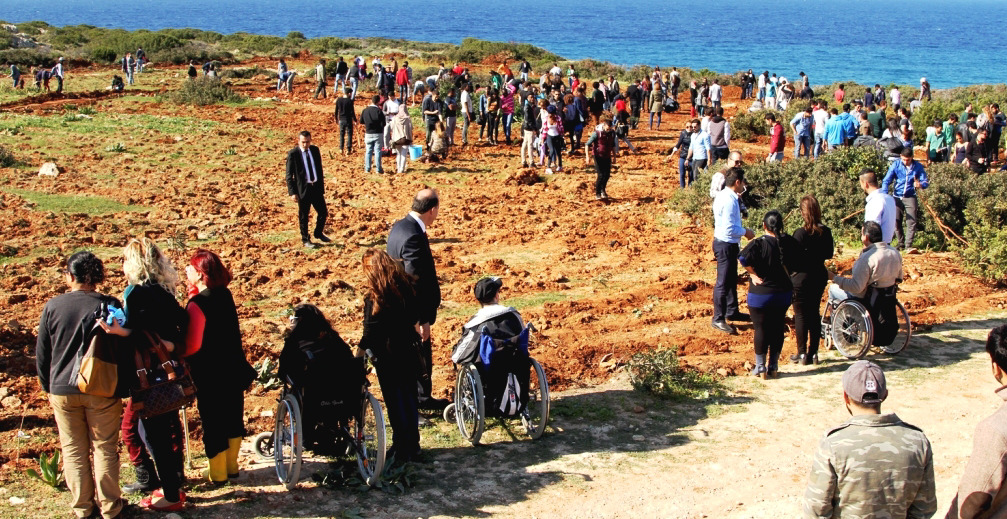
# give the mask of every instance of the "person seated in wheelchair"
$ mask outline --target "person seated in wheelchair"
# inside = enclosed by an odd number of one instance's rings
[[[360,400],[366,379],[363,359],[357,358],[317,307],[308,303],[296,307],[290,319],[293,326],[285,338],[279,361],[278,376],[298,398],[301,406],[305,448],[319,454],[331,451],[340,452],[336,442],[338,436],[333,433],[339,422],[353,415],[360,407]]]
[[[474,294],[481,306],[473,318],[464,325],[462,337],[454,347],[452,359],[455,364],[471,362],[476,364],[482,374],[486,403],[485,408],[488,414],[500,416],[515,416],[527,400],[530,368],[528,349],[528,332],[519,312],[514,308],[499,304],[499,292],[503,281],[498,277],[488,277],[477,282],[474,288]]]
[[[496,276],[480,279],[474,287],[474,294],[481,307],[476,313],[463,327],[461,338],[454,347],[451,360],[456,364],[467,362],[477,362],[479,355],[480,340],[484,330],[492,337],[496,339],[510,339],[521,334],[524,328],[524,323],[518,311],[514,308],[499,304],[499,291],[502,286],[502,280]]]
[[[828,290],[829,303],[836,304],[846,299],[853,298],[865,304],[876,325],[879,320],[894,323],[896,318],[895,294],[898,283],[902,281],[902,259],[898,250],[883,242],[881,227],[876,221],[866,221],[862,228],[862,242],[865,247],[853,266],[852,275],[848,277],[834,274],[830,271],[827,275],[832,282]]]

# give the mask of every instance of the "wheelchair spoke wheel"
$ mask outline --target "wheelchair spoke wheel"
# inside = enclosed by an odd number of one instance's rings
[[[890,345],[880,347],[884,353],[895,355],[902,351],[908,344],[911,337],[911,324],[908,313],[901,302],[897,302],[896,312],[898,321],[898,332],[894,340]]]
[[[273,447],[273,456],[278,478],[281,484],[290,490],[297,486],[302,461],[303,443],[303,437],[300,407],[296,398],[292,395],[288,394],[281,399],[278,405],[272,443]]]
[[[381,405],[374,396],[367,392],[362,403],[361,415],[359,419],[355,420],[354,441],[359,471],[362,477],[369,486],[378,486],[385,462],[386,448],[386,427]]]
[[[537,439],[542,436],[548,423],[550,410],[550,401],[548,383],[543,369],[536,359],[530,358],[531,372],[529,383],[528,400],[521,414],[522,423],[531,439]]]
[[[483,388],[478,370],[474,364],[466,363],[459,370],[456,383],[455,412],[456,421],[460,432],[464,438],[474,445],[478,444],[484,428],[485,416],[483,393]]]
[[[253,440],[253,447],[256,455],[264,460],[268,460],[273,458],[273,448],[274,432],[262,432],[255,436]]]
[[[831,336],[832,342],[840,354],[850,359],[856,359],[862,357],[870,347],[873,337],[872,323],[866,308],[860,303],[849,299],[839,304],[835,309],[832,316]]]

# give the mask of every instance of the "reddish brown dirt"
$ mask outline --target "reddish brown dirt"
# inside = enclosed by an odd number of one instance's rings
[[[493,273],[505,277],[504,301],[540,301],[521,309],[526,319],[538,325],[532,354],[545,366],[552,387],[559,389],[599,382],[636,352],[674,346],[689,367],[738,375],[751,355],[751,327],[743,325],[739,336],[727,336],[710,329],[712,286],[716,278],[708,228],[678,224],[666,201],[677,188],[677,172],[663,159],[689,115],[687,108],[664,118],[661,131],[637,130],[630,136],[641,152],[621,158],[609,189],[616,199],[604,204],[593,201],[593,170],[584,165],[582,151],[565,161],[567,168],[543,181],[518,165],[518,146],[454,148],[446,165],[412,165],[408,174],[374,179],[363,174],[359,147],[349,161],[340,160],[330,100],[310,100],[309,80],[300,80],[294,94],[278,94],[292,102],[274,107],[204,107],[199,117],[224,123],[212,138],[235,136],[232,142],[250,153],[269,152],[244,174],[234,169],[216,149],[201,155],[210,166],[201,178],[168,162],[158,168],[136,165],[145,178],[114,187],[91,185],[75,172],[120,167],[95,154],[76,157],[69,173],[54,183],[25,170],[5,170],[15,188],[63,194],[89,193],[151,208],[146,212],[115,215],[122,224],[82,214],[41,213],[17,196],[0,191],[2,245],[25,253],[36,250],[37,258],[0,266],[0,386],[24,401],[24,405],[0,411],[0,441],[9,444],[24,415],[27,431],[50,413],[34,379],[35,324],[45,301],[66,290],[55,270],[61,257],[82,247],[116,249],[140,231],[165,244],[170,236],[194,240],[206,231],[216,238],[208,246],[219,253],[235,274],[233,285],[249,359],[277,354],[286,322],[281,310],[304,301],[321,305],[345,339],[359,339],[361,315],[359,256],[365,247],[382,245],[391,223],[406,213],[413,193],[426,183],[441,189],[442,214],[430,231],[445,303],[434,329],[435,387],[445,393],[453,377],[449,352],[473,306],[470,286],[479,276]],[[909,273],[901,297],[917,324],[923,327],[1004,306],[1006,295],[961,272],[954,255],[929,253],[904,258]],[[296,241],[296,210],[288,203],[282,180],[283,157],[298,129],[315,129],[315,141],[325,153],[330,222],[328,232],[337,245],[307,256]],[[70,100],[92,101],[104,95],[90,93],[54,99],[49,96],[23,100],[4,109],[37,110]],[[269,427],[257,414],[271,405],[273,395],[253,393],[246,406],[254,430]],[[158,136],[153,140],[168,154],[178,145],[191,152],[204,136]],[[274,90],[261,82],[235,81],[235,88],[253,97],[274,97]],[[269,129],[289,138],[278,142],[257,142],[235,129]],[[147,102],[141,110],[156,115],[188,115],[189,108]],[[117,294],[125,284],[116,260],[112,260],[105,290]],[[732,117],[742,105],[737,87],[725,87],[725,112]],[[765,155],[767,143],[739,144],[749,161]],[[4,452],[5,459],[35,455],[46,444],[21,453]],[[180,269],[191,250],[170,250]],[[106,98],[101,110],[116,111],[116,101]],[[784,355],[794,353],[793,339],[788,337]],[[847,253],[840,266],[849,268],[853,258]],[[269,236],[295,232],[280,240]]]

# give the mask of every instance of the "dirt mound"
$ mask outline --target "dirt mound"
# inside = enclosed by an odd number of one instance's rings
[[[513,52],[505,50],[485,57],[480,63],[481,65],[494,68],[504,63],[509,63],[515,61],[517,58]]]

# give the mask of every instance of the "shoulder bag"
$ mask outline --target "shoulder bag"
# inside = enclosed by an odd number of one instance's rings
[[[135,352],[136,372],[139,384],[130,391],[134,408],[142,418],[149,418],[191,406],[195,399],[196,389],[187,365],[183,360],[172,359],[163,341],[157,334],[143,331],[150,344],[146,347],[138,347]]]

